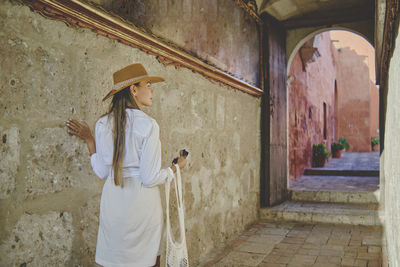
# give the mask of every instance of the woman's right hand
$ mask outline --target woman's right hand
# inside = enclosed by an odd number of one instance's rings
[[[186,157],[179,156],[181,157],[178,158],[178,162],[177,163],[180,169],[182,169],[186,166],[187,162],[187,161]]]
[[[180,169],[182,169],[186,166],[187,162],[187,161],[186,157],[181,156],[176,159],[178,159],[176,164],[171,166],[171,170],[172,169],[175,174],[176,172],[176,166],[174,165],[178,165]]]

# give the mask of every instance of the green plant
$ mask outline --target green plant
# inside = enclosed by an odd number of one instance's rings
[[[321,143],[319,144],[314,144],[313,147],[313,158],[329,158],[330,154],[330,153],[326,151],[326,147],[325,144]]]
[[[314,144],[313,147],[313,151],[312,166],[315,167],[322,167],[325,165],[326,161],[329,157],[331,153],[328,152],[327,153],[325,144],[322,143],[318,144]]]
[[[344,149],[348,149],[349,147],[349,145],[347,141],[344,137],[340,137],[338,141],[338,143],[342,144],[343,148]]]
[[[338,142],[333,142],[331,145],[331,150],[332,152],[344,149],[344,145],[342,143]]]
[[[380,144],[380,142],[379,137],[374,137],[376,136],[372,137],[371,138],[371,145],[374,146]]]

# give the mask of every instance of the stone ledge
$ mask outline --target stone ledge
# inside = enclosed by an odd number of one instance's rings
[[[340,170],[336,169],[318,168],[309,168],[304,171],[304,175],[318,175],[339,176],[363,176],[372,177],[379,176],[379,170]]]
[[[314,223],[323,223],[344,224],[355,225],[376,226],[381,225],[381,221],[379,217],[378,205],[372,204],[358,204],[360,205],[350,204],[324,203],[294,202],[286,202],[271,208],[260,208],[260,220],[287,221],[305,222]]]
[[[295,201],[313,201],[320,202],[341,203],[364,204],[379,204],[379,191],[375,192],[346,192],[324,191],[316,191],[294,190],[289,190],[289,196],[290,200]]]

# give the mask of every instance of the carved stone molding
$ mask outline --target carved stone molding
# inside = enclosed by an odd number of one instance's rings
[[[380,67],[379,72],[379,83],[381,87],[386,85],[386,82],[389,68],[389,64],[392,53],[393,53],[397,27],[400,19],[400,0],[387,0],[386,3],[386,11],[384,28],[382,48],[382,54],[381,58],[376,60],[380,60],[379,67]]]
[[[173,65],[177,67],[185,67],[204,76],[210,80],[257,97],[263,94],[262,90],[223,71],[202,61],[186,52],[183,51],[136,27],[131,23],[105,10],[99,6],[91,3],[91,4],[77,0],[19,0],[24,4],[28,5],[32,9],[44,16],[50,18],[63,21],[72,27],[83,27],[92,29],[95,32],[102,35],[119,41],[132,47],[138,48],[148,53],[156,56],[159,61],[165,65]]]
[[[251,16],[255,19],[258,25],[262,25],[263,23],[263,22],[258,14],[257,10],[257,6],[255,1],[250,0],[235,0],[235,3],[242,8]]]

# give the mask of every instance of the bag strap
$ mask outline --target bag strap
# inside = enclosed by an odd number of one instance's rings
[[[177,202],[178,212],[178,216],[180,229],[181,243],[186,242],[185,234],[184,215],[183,197],[182,194],[182,181],[181,176],[180,169],[178,165],[175,165],[176,169],[176,176],[177,176],[174,180],[175,190]],[[170,229],[169,205],[170,185],[170,181],[169,181],[165,184],[166,204],[166,213],[167,219],[166,217],[167,225],[167,231],[171,230]]]
[[[174,179],[175,183],[175,188],[176,196],[178,203],[178,207],[181,208],[183,207],[182,187],[181,173],[180,170],[179,165],[176,165],[176,171],[177,169],[176,175],[177,173],[177,179]]]

